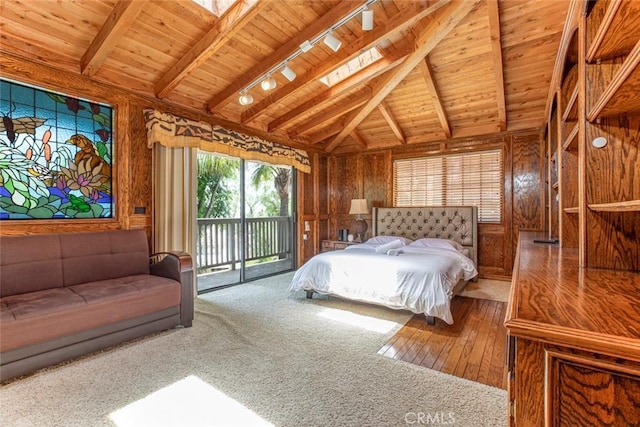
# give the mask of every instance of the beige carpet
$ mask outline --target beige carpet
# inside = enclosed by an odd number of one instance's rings
[[[478,282],[469,282],[460,294],[461,296],[480,299],[484,299],[504,302],[508,302],[510,287],[511,283],[512,282],[488,279],[478,279]]]
[[[292,275],[288,274],[210,293],[196,301],[196,316],[193,328],[172,330],[33,375],[0,388],[0,425],[5,426],[228,426],[403,426],[429,420],[431,424],[453,424],[459,426],[503,426],[507,424],[505,391],[377,355],[377,350],[411,317],[411,313],[328,298],[306,300],[303,293],[290,294],[285,290]]]

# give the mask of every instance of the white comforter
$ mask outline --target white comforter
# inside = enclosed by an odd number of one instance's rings
[[[407,309],[413,312],[438,317],[449,324],[453,323],[450,306],[454,286],[461,280],[469,280],[477,275],[477,271],[471,259],[456,251],[431,248],[405,247],[390,251],[391,255],[376,253],[374,245],[362,244],[351,246],[345,250],[321,253],[315,256],[297,270],[289,287],[290,291],[310,290],[319,293],[383,305],[395,309]]]

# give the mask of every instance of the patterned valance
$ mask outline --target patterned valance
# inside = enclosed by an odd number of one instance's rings
[[[219,153],[248,160],[267,162],[271,164],[293,166],[305,173],[310,173],[310,163],[307,153],[303,150],[292,148],[282,144],[243,134],[201,121],[196,121],[151,109],[145,109],[144,111],[148,142],[150,148],[155,142],[167,147],[185,147],[198,148],[204,151]]]

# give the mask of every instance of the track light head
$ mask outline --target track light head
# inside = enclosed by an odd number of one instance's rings
[[[266,76],[266,78],[261,82],[261,86],[263,90],[268,91],[274,89],[277,85],[275,80],[270,74]]]
[[[252,104],[254,100],[253,96],[249,94],[246,93],[246,91],[242,91],[240,96],[239,99],[239,101],[240,105],[244,105],[243,106]]]
[[[293,81],[296,77],[296,73],[286,64],[285,64],[281,71],[281,74],[290,81]]]
[[[343,43],[333,35],[331,31],[326,34],[326,35],[324,39],[324,43],[331,49],[335,52],[337,52]]]
[[[365,31],[369,31],[373,29],[374,19],[374,11],[367,8],[365,8],[362,12],[362,30]]]

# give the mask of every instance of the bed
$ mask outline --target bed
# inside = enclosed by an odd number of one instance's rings
[[[313,257],[296,271],[289,288],[291,292],[306,291],[308,299],[316,293],[381,305],[394,309],[405,309],[425,316],[429,324],[435,324],[435,318],[439,318],[449,324],[453,323],[450,307],[451,298],[462,290],[466,283],[477,276],[477,208],[468,206],[450,207],[428,206],[405,208],[374,208],[372,219],[372,238],[363,243],[350,246],[344,250],[321,253]]]

